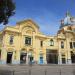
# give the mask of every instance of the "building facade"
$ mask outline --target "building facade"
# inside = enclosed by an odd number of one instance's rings
[[[10,27],[12,26],[8,26],[3,29],[0,33],[0,64],[31,64],[29,63],[38,64],[70,64],[75,63],[75,18],[73,17],[67,12],[66,15],[66,17],[62,20],[61,21],[60,29],[58,30],[57,35],[53,36],[47,36],[40,32],[39,30],[39,26],[31,20],[30,19],[18,22],[17,24],[16,22],[16,26]]]

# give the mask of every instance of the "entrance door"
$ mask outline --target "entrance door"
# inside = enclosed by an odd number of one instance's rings
[[[43,64],[43,57],[40,57],[40,64]]]
[[[29,64],[33,64],[34,63],[33,60],[34,60],[33,56],[29,56]]]
[[[71,59],[72,63],[75,63],[75,55],[71,50]]]
[[[57,50],[47,50],[46,55],[47,63],[50,64],[58,64],[58,59]]]
[[[66,59],[64,58],[62,58],[62,64],[65,64],[66,63]]]
[[[7,55],[7,62],[8,64],[12,63],[12,58],[13,52],[8,52]]]
[[[20,62],[21,64],[26,63],[26,59],[27,53],[21,53],[20,56]]]

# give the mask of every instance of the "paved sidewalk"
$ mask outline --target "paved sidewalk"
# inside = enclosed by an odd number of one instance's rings
[[[31,65],[33,66],[25,65],[0,65],[0,75],[75,75],[75,65]]]

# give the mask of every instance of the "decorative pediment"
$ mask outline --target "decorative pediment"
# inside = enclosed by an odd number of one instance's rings
[[[24,20],[16,23],[20,25],[21,23],[21,25],[27,23],[31,23],[37,27],[38,28],[40,27],[34,22],[30,19],[26,19],[28,20]]]
[[[10,52],[16,51],[12,48],[8,48],[7,51]]]
[[[31,34],[34,33],[30,30],[27,30],[26,32],[27,34]]]
[[[31,20],[25,20],[20,22],[19,22],[16,24],[20,27],[20,31],[24,31],[22,30],[27,29],[31,30],[32,28],[32,31],[37,32],[39,30],[39,26]]]
[[[22,47],[21,52],[27,53],[27,52],[26,48],[23,48]]]
[[[73,27],[69,26],[68,25],[67,30],[72,30],[72,28]]]
[[[29,26],[25,26],[22,30],[23,31],[21,31],[23,35],[26,34],[33,34],[33,32],[36,32],[36,28],[35,30],[34,28]]]

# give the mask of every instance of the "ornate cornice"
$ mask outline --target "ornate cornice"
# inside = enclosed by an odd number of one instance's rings
[[[30,19],[26,19],[28,20],[25,20],[17,22],[17,25],[23,24],[27,22],[30,22],[33,23],[38,29],[39,27],[35,22]]]

